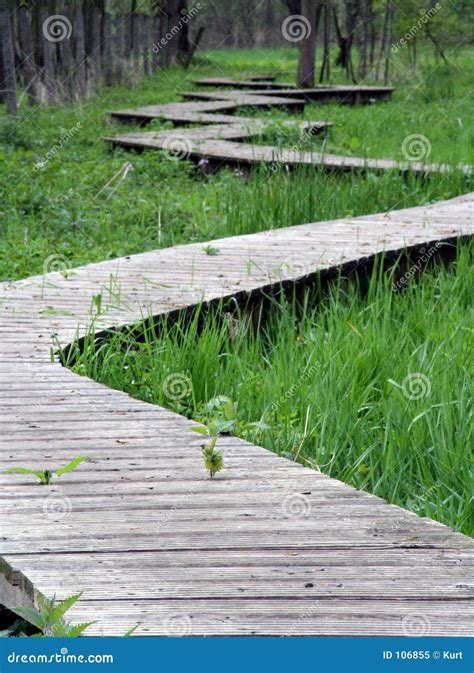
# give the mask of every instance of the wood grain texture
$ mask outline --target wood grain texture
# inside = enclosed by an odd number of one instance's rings
[[[243,296],[350,262],[358,263],[376,254],[443,241],[449,246],[457,237],[473,235],[474,193],[459,198],[429,206],[299,226],[213,241],[220,254],[209,258],[202,244],[185,245],[75,268],[66,275],[55,272],[0,285],[0,432],[0,556],[3,560],[0,602],[27,604],[33,590],[60,598],[83,589],[84,597],[71,613],[72,620],[97,620],[89,634],[120,635],[139,621],[142,635],[408,635],[421,625],[425,635],[469,635],[472,631],[472,541],[458,533],[232,436],[222,439],[227,467],[212,482],[203,471],[198,438],[187,419],[75,374],[49,359],[54,337],[64,346],[93,326],[97,332],[221,297]],[[56,468],[78,454],[87,454],[89,461],[50,487],[40,487],[22,475],[4,475],[4,470],[16,464]],[[103,313],[95,317],[91,311],[91,297],[103,293]],[[109,293],[111,276],[119,293]]]

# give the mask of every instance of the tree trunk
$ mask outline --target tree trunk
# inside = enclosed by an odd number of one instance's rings
[[[72,101],[76,92],[75,77],[75,69],[73,63],[73,57],[70,37],[59,41],[61,73],[62,81],[61,83],[64,94],[69,101]],[[65,16],[70,20],[72,19],[72,0],[68,0],[64,2],[64,8],[60,11],[63,11]]]
[[[301,15],[302,13],[302,0],[286,0],[286,2],[288,9],[290,15]]]
[[[449,65],[449,62],[442,48],[439,43],[433,35],[428,25],[425,25],[425,31],[428,38],[432,43],[435,48],[436,51],[441,57],[446,64]]]
[[[370,68],[372,69],[374,65],[375,57],[376,32],[375,23],[376,14],[373,10],[371,14],[370,35],[370,53],[369,58]]]
[[[191,48],[189,34],[189,25],[187,21],[183,23],[178,35],[177,42],[177,58],[182,63],[186,62],[189,52]],[[178,16],[181,17],[186,16],[188,9],[188,0],[178,0],[177,11]]]
[[[177,36],[172,33],[174,27],[178,25],[179,20],[178,11],[178,7],[180,0],[165,0],[164,5],[164,13],[161,15],[163,19],[163,28],[165,40],[165,44],[162,48],[162,53],[163,67],[170,67],[177,51],[179,35],[182,27],[181,25]]]
[[[114,30],[113,37],[114,65],[115,65],[113,77],[114,77],[113,83],[115,84],[119,83],[123,80],[124,62],[123,58],[126,27],[127,18],[121,16],[113,19],[113,26]]]
[[[19,43],[21,51],[23,73],[29,102],[30,106],[39,103],[39,91],[38,82],[39,72],[35,61],[34,46],[34,42],[32,30],[30,10],[27,6],[22,4],[17,11],[17,16],[19,31]]]
[[[160,46],[159,42],[161,35],[161,17],[151,17],[151,33],[152,53],[151,59],[152,65],[152,71],[154,72],[158,69],[159,65],[160,57]]]
[[[185,70],[187,70],[191,63],[195,52],[197,49],[204,33],[205,27],[201,26],[198,30],[196,37],[191,42],[191,47],[189,52],[183,65]]]
[[[100,8],[94,2],[90,9],[89,23],[90,29],[89,42],[90,46],[89,59],[89,63],[91,71],[91,80],[92,88],[95,89],[100,86],[101,80],[101,15]]]
[[[314,87],[315,79],[316,34],[316,0],[302,0],[301,11],[301,15],[307,19],[307,26],[302,27],[304,35],[300,42],[299,63],[297,77],[297,86],[301,88],[309,87]]]
[[[124,60],[128,63],[131,59],[133,39],[133,20],[134,8],[137,3],[133,2],[131,12],[124,19],[124,29],[123,52],[123,56]]]
[[[17,113],[16,86],[16,80],[14,50],[11,22],[10,19],[10,8],[9,3],[5,0],[0,0],[0,32],[2,47],[3,77],[3,81],[0,81],[0,88],[4,91],[6,102],[7,113],[13,115]]]
[[[79,4],[75,13],[74,25],[75,47],[76,77],[76,84],[79,98],[86,96],[87,86],[86,57],[85,42],[84,17],[82,5]]]
[[[388,0],[385,11],[384,17],[384,21],[382,31],[380,49],[379,54],[377,59],[376,72],[376,79],[379,80],[382,59],[386,49],[387,26],[388,24],[389,10],[390,0]]]
[[[150,40],[149,21],[149,17],[143,15],[141,18],[141,30],[142,48],[143,68],[143,72],[145,77],[150,74]]]
[[[356,30],[359,11],[359,4],[358,0],[348,0],[346,3],[346,35],[344,36],[340,27],[336,10],[334,6],[334,18],[338,43],[339,48],[339,52],[335,65],[339,65],[345,69],[346,75],[349,78],[355,83],[356,81],[354,74],[351,54],[355,30]]]
[[[362,5],[362,13],[363,29],[359,49],[359,63],[358,76],[359,80],[365,78],[367,74],[367,55],[369,39],[369,28],[371,12],[370,0],[363,0]]]
[[[388,0],[388,13],[387,26],[386,49],[385,59],[384,76],[384,84],[388,84],[388,78],[390,58],[390,46],[392,39],[392,27],[394,11],[394,5],[392,0]]]
[[[53,103],[57,101],[57,85],[56,76],[55,53],[55,44],[53,43],[44,36],[43,32],[41,32],[41,36],[43,59],[43,73],[46,87],[48,94],[48,101]],[[51,14],[46,7],[41,7],[39,16],[41,27]]]
[[[320,84],[325,79],[330,80],[330,19],[329,0],[324,0],[324,41],[323,58],[319,78]],[[322,11],[323,5],[321,4],[318,9]]]
[[[102,60],[104,76],[104,82],[106,86],[111,86],[113,83],[113,52],[112,47],[113,33],[112,20],[109,14],[105,13],[103,17],[103,30],[102,53]]]
[[[133,68],[137,74],[139,73],[140,65],[140,16],[134,11],[131,16],[132,20],[131,26],[132,36],[132,54]]]

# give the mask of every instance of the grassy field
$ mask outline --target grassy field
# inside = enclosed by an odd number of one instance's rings
[[[190,241],[197,241],[300,223],[416,205],[450,197],[469,190],[471,181],[458,175],[406,181],[395,175],[348,175],[329,178],[323,173],[300,171],[289,178],[283,175],[256,177],[247,182],[227,170],[210,177],[197,175],[192,165],[170,161],[157,152],[149,151],[139,155],[120,150],[110,153],[100,137],[124,130],[108,122],[107,110],[180,100],[178,92],[192,87],[192,78],[222,74],[239,77],[248,72],[279,71],[282,80],[294,80],[297,52],[293,48],[269,51],[216,52],[203,57],[187,74],[176,68],[135,84],[104,90],[96,98],[74,105],[45,109],[22,107],[20,118],[13,120],[0,115],[0,279],[9,280],[43,272],[46,259],[59,254],[72,266]],[[448,70],[427,52],[417,73],[407,67],[402,50],[393,68],[393,82],[398,90],[390,103],[355,108],[333,105],[307,107],[303,117],[309,119],[330,119],[335,125],[327,137],[314,140],[316,147],[346,155],[403,159],[402,143],[410,135],[421,133],[428,161],[474,163],[473,127],[469,95],[474,77],[472,50],[467,48],[449,56],[454,65]],[[269,133],[270,140],[290,146],[296,137],[280,128]],[[120,172],[128,160],[133,168],[121,182]],[[154,121],[151,127],[157,129],[171,126]],[[271,113],[276,121],[285,115],[279,111]],[[61,149],[50,155],[55,144]]]
[[[235,401],[233,433],[395,503],[472,535],[472,416],[469,363],[472,359],[473,330],[471,293],[474,280],[472,265],[474,246],[461,247],[455,267],[426,271],[418,285],[413,282],[404,293],[392,292],[391,279],[373,272],[368,291],[363,295],[356,283],[335,283],[328,291],[308,290],[302,302],[275,302],[273,311],[262,321],[249,320],[245,313],[237,314],[230,330],[225,307],[205,317],[201,326],[198,313],[189,324],[183,318],[174,325],[159,324],[154,332],[147,323],[141,335],[118,334],[97,349],[87,349],[75,364],[74,370],[148,402],[156,403],[206,423],[221,416],[220,395]],[[190,378],[189,395],[173,403],[167,396],[163,381],[172,374]],[[269,429],[254,428],[251,422],[263,422]]]

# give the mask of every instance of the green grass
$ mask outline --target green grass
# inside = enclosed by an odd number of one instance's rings
[[[154,329],[147,322],[138,334],[115,334],[111,340],[86,348],[73,367],[75,371],[146,401],[166,406],[197,420],[208,420],[207,403],[221,394],[237,402],[237,434],[352,485],[472,535],[472,417],[469,364],[472,360],[472,258],[474,246],[461,246],[455,266],[425,271],[418,286],[412,281],[404,292],[392,292],[391,279],[374,269],[368,289],[362,293],[357,282],[339,281],[325,289],[307,289],[302,300],[273,301],[273,311],[251,318],[245,310],[237,311],[233,330],[225,316],[233,305],[185,320],[184,313],[174,326],[161,322]],[[170,401],[164,381],[171,375],[188,376],[192,383],[184,399]],[[254,429],[248,423],[261,420],[270,426],[268,430]]]
[[[45,109],[22,107],[18,120],[0,116],[0,280],[11,280],[43,272],[46,260],[56,255],[64,256],[72,266],[167,246],[329,218],[355,215],[422,204],[468,191],[472,181],[456,174],[434,177],[427,181],[411,179],[406,181],[395,175],[344,175],[328,178],[326,174],[298,171],[291,176],[258,176],[247,182],[227,170],[209,178],[197,175],[192,164],[167,160],[160,152],[147,151],[140,155],[120,150],[109,152],[100,138],[129,128],[110,124],[107,119],[107,110],[180,100],[178,92],[192,87],[191,79],[208,75],[242,76],[246,72],[280,71],[282,79],[292,80],[296,71],[296,49],[215,52],[203,57],[186,75],[177,67],[136,84],[103,90],[94,98],[76,105]],[[313,147],[347,155],[403,159],[402,144],[407,135],[424,134],[432,150],[427,160],[474,164],[472,118],[469,98],[474,72],[473,48],[465,48],[450,56],[454,66],[448,71],[426,52],[419,72],[407,70],[402,49],[392,70],[397,91],[392,102],[357,108],[334,105],[308,106],[302,118],[332,120],[335,125],[327,137],[313,140]],[[268,134],[272,141],[290,146],[299,137],[280,128]],[[100,191],[129,160],[133,167],[121,183],[118,177],[110,188]],[[34,167],[59,143],[63,147],[38,170]],[[273,112],[268,116],[276,121],[286,116],[281,112]],[[151,128],[171,127],[154,121]]]

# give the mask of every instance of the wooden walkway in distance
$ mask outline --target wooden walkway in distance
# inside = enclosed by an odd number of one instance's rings
[[[235,80],[227,78],[217,77],[210,77],[193,80],[193,84],[200,86],[227,87],[231,87],[235,89],[246,89],[258,91],[269,89],[277,90],[278,89],[291,89],[296,90],[296,86],[286,83],[277,83],[272,80],[264,80],[260,79],[256,80]]]
[[[180,122],[193,123],[197,121],[197,115],[221,112],[234,112],[241,108],[255,108],[266,109],[270,107],[287,107],[286,102],[282,104],[282,100],[275,97],[257,96],[241,96],[237,99],[179,103],[171,103],[160,105],[126,109],[109,112],[109,116],[114,120],[124,122],[137,123],[144,125],[155,119],[160,119]],[[290,103],[290,108],[297,112],[301,112],[305,105],[305,100],[298,100],[295,104]]]
[[[288,99],[299,98],[309,102],[332,103],[356,105],[390,100],[395,88],[383,86],[343,85],[335,86],[320,86],[312,88],[304,88],[300,89],[284,86],[275,87],[266,89],[262,95],[260,91],[245,91],[245,96],[264,95],[272,98],[281,97]],[[182,92],[181,95],[187,100],[236,100],[242,95],[242,91],[230,91],[225,89],[217,91],[190,91]]]
[[[278,107],[282,101],[294,101],[285,95],[281,98],[249,94],[244,96],[238,91],[219,91],[215,92],[189,92],[181,94],[186,98],[204,98],[199,102],[185,102],[110,112],[112,119],[123,121],[134,121],[143,126],[154,118],[171,121],[176,125],[199,123],[207,126],[180,129],[179,131],[161,131],[145,133],[130,133],[102,139],[114,148],[119,147],[138,150],[153,149],[171,152],[175,158],[191,159],[197,162],[205,162],[206,171],[211,172],[226,166],[234,167],[247,172],[255,165],[266,164],[274,168],[292,169],[299,166],[311,166],[333,171],[358,171],[362,170],[411,172],[420,174],[445,173],[458,170],[471,175],[472,167],[466,164],[455,167],[444,164],[429,164],[418,162],[398,162],[393,160],[343,156],[304,149],[304,137],[291,148],[235,142],[262,135],[275,121],[258,118],[248,118],[217,113],[223,112],[234,112],[239,108],[255,102],[260,106]],[[302,131],[321,132],[332,125],[329,121],[303,122],[291,118],[281,123],[298,127]],[[355,87],[332,87],[346,91],[352,96]],[[375,87],[356,87],[369,91]],[[304,101],[297,101],[298,106],[304,105]]]
[[[130,324],[148,314],[157,315],[225,296],[244,295],[378,254],[474,234],[474,193],[462,197],[424,207],[292,227],[211,242],[220,254],[210,257],[199,243],[140,254],[0,285],[0,370],[3,384],[0,394],[0,567],[3,571],[0,602],[29,601],[34,591],[63,598],[82,589],[84,596],[71,612],[73,621],[97,620],[89,635],[120,635],[139,621],[138,635],[420,635],[469,636],[472,632],[472,540],[458,533],[244,441],[230,437],[222,438],[226,467],[212,482],[203,470],[199,436],[190,429],[193,423],[174,413],[140,401],[75,374],[49,359],[54,335],[64,347],[91,325],[93,296],[102,295],[102,313],[94,319],[96,330]],[[4,470],[17,464],[40,469],[60,466],[81,453],[90,460],[49,487],[40,487],[23,475],[4,475]]]
[[[254,166],[265,164],[273,168],[293,169],[300,166],[319,168],[330,171],[358,171],[369,170],[375,172],[394,171],[424,175],[432,173],[448,173],[453,171],[453,167],[447,164],[429,164],[418,162],[401,162],[383,159],[368,159],[357,157],[337,155],[315,151],[279,148],[275,146],[235,142],[240,139],[261,135],[266,128],[251,128],[238,124],[200,127],[178,132],[172,131],[138,133],[102,138],[114,148],[119,147],[141,151],[145,149],[165,150],[178,158],[207,162],[210,172],[226,166],[245,169]],[[469,176],[472,170],[469,165],[461,165],[455,168]],[[326,128],[321,121],[320,131]]]
[[[292,96],[286,95],[286,90],[278,90],[278,95],[275,90],[270,96],[268,92],[239,91],[223,89],[216,91],[187,91],[178,93],[187,101],[221,101],[221,100],[233,102],[239,107],[255,107],[258,105],[263,108],[284,108],[290,111],[302,111],[309,100],[302,95],[299,95],[299,91],[294,91]]]
[[[114,147],[122,147],[140,150],[147,149],[155,149],[172,151],[177,148],[180,158],[195,158],[199,160],[206,157],[206,140],[240,140],[260,136],[275,123],[271,120],[266,120],[258,118],[232,117],[230,123],[208,123],[212,121],[219,122],[219,115],[215,121],[213,115],[207,115],[206,119],[207,125],[188,128],[178,133],[174,130],[131,133],[116,137],[104,137],[103,139]],[[331,127],[332,123],[325,121],[307,121],[285,120],[280,122],[283,126],[295,128],[301,132],[310,135],[316,135]],[[231,154],[235,147],[246,149],[246,145],[232,145],[227,150]]]

